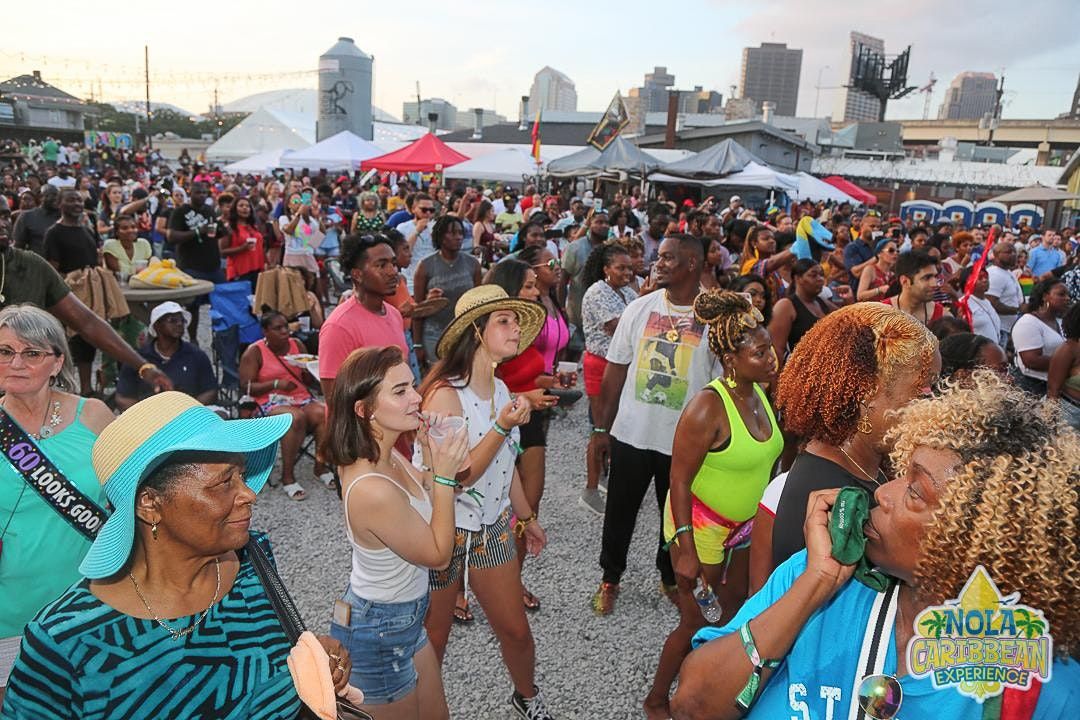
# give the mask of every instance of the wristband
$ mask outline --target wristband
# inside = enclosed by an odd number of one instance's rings
[[[692,525],[686,524],[688,525],[683,525],[676,528],[670,540],[667,541],[664,545],[664,550],[668,550],[672,544],[674,544],[678,536],[683,533],[690,532],[693,530]]]
[[[453,488],[456,490],[461,487],[461,483],[457,480],[436,474],[432,477],[435,483]],[[474,499],[479,505],[484,496],[482,493],[474,488],[466,489],[465,493]]]
[[[145,370],[150,369],[157,369],[157,367],[154,363],[150,362],[146,362],[138,368],[137,375],[142,379]]]
[[[599,427],[593,427],[591,433],[594,434],[608,434],[608,430],[605,428]]]
[[[752,674],[745,685],[736,698],[736,704],[745,714],[754,703],[759,687],[762,673],[765,668],[773,669],[780,665],[781,659],[762,659],[757,649],[748,622],[739,628],[739,635],[744,649],[753,666]]]
[[[502,428],[497,422],[493,422],[493,430],[500,435],[508,439],[510,435],[510,430]]]

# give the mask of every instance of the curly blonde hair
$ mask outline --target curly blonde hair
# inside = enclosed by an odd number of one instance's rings
[[[919,369],[921,383],[930,384],[930,368],[938,349],[938,340],[924,325],[905,313],[882,303],[861,302],[836,310],[815,323],[802,338],[789,357],[778,381],[776,405],[784,415],[784,428],[806,440],[818,440],[838,446],[856,431],[861,409],[880,389],[893,390],[899,377],[913,368]]]
[[[921,546],[915,577],[922,600],[936,605],[956,596],[979,563],[987,569],[1003,594],[1019,592],[1024,603],[1042,611],[1049,622],[1057,655],[1064,658],[1080,647],[1080,603],[1076,602],[1075,589],[1080,583],[1080,501],[1077,482],[1080,477],[1080,436],[1063,422],[1056,405],[1010,386],[989,370],[978,370],[961,384],[947,382],[940,396],[913,401],[898,413],[898,421],[888,435],[896,443],[892,458],[898,477],[906,472],[916,447],[929,447],[956,452],[962,462],[946,484]]]

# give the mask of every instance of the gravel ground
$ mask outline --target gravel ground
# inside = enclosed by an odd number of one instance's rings
[[[565,417],[553,419],[548,440],[548,475],[541,515],[550,542],[540,557],[526,561],[524,584],[542,600],[543,608],[529,616],[537,648],[537,680],[556,718],[641,718],[640,705],[648,690],[663,641],[677,622],[677,612],[659,592],[659,576],[654,566],[655,542],[660,517],[647,494],[615,613],[605,619],[593,615],[589,599],[600,578],[598,560],[602,519],[578,505],[578,497],[584,482],[584,448],[588,435],[586,403],[580,401]],[[311,459],[301,458],[297,474],[308,493],[305,502],[293,502],[277,487],[264,489],[256,505],[253,527],[269,532],[280,571],[309,626],[316,632],[327,632],[333,602],[347,585],[350,560],[339,499],[312,477]],[[511,687],[496,641],[477,603],[472,604],[476,621],[470,626],[454,626],[443,672],[452,718],[511,718],[508,703]]]

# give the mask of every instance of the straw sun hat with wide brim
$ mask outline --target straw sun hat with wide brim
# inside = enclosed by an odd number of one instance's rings
[[[477,320],[495,311],[508,310],[515,312],[520,326],[519,353],[530,345],[542,329],[548,314],[542,303],[510,298],[500,285],[486,284],[471,288],[462,295],[455,305],[455,317],[448,325],[439,340],[435,351],[439,359],[444,358],[463,333],[470,331]]]
[[[273,467],[278,441],[289,429],[293,417],[287,414],[240,420],[225,420],[183,392],[169,391],[152,396],[132,406],[102,431],[92,448],[91,462],[113,509],[111,516],[101,527],[95,540],[80,566],[80,573],[91,580],[111,577],[124,566],[132,550],[135,531],[135,500],[140,484],[173,453],[183,451],[200,451],[210,453],[241,453],[246,456],[245,471],[246,484],[256,493],[263,487]]]

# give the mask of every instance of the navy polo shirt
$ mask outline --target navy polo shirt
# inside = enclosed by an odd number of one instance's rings
[[[167,361],[162,358],[152,341],[139,349],[139,353],[148,362],[152,362],[168,376],[176,390],[194,397],[205,391],[218,388],[218,383],[210,359],[203,350],[189,342],[182,341],[176,353]],[[121,369],[117,384],[117,394],[127,397],[146,398],[152,394],[152,387],[138,377],[137,369],[125,365]]]

